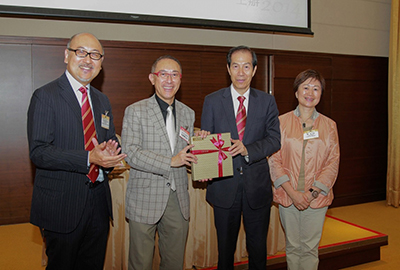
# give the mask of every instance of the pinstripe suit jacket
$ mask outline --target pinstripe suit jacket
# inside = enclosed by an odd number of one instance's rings
[[[185,219],[189,219],[189,205],[188,182],[186,167],[172,168],[170,167],[171,158],[184,148],[188,143],[177,135],[176,138],[176,147],[172,154],[163,116],[154,94],[152,97],[142,100],[131,105],[126,108],[123,121],[122,138],[122,144],[123,152],[127,154],[126,161],[131,167],[129,179],[126,194],[126,217],[131,220],[138,222],[149,224],[155,224],[162,216],[166,207],[170,191],[170,184],[173,178],[176,184],[176,190],[181,211]],[[176,131],[178,135],[181,126],[188,130],[193,135],[194,115],[194,111],[176,99],[175,103],[176,117]]]
[[[88,153],[84,147],[84,138],[81,114],[81,109],[75,94],[64,72],[61,77],[38,89],[33,94],[28,111],[28,138],[31,161],[36,165],[36,174],[34,184],[31,209],[31,223],[45,229],[62,233],[68,233],[75,229],[79,222],[85,207],[86,199],[89,192],[88,187],[85,183],[89,180],[86,175],[89,170],[87,165]],[[110,103],[107,97],[92,86],[90,92],[98,141],[102,142],[111,139],[116,140]],[[104,175],[108,205],[108,209],[104,209],[112,216],[110,191],[106,173]],[[101,115],[106,112],[110,117],[110,126],[108,130],[101,127]]]

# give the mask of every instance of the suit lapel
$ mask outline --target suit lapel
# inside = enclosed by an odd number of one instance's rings
[[[154,94],[149,100],[149,106],[148,110],[149,114],[149,119],[154,125],[155,130],[158,132],[163,145],[167,145],[170,150],[170,147],[169,138],[166,129],[165,123],[160,107],[157,102]]]
[[[78,121],[82,123],[81,107],[71,86],[64,72],[63,76],[60,77],[59,84],[61,90],[60,94],[65,100],[68,105],[71,109],[72,113],[76,116]],[[90,97],[92,106],[91,108],[93,113],[96,131],[97,136],[99,136],[99,132],[101,127],[100,117],[101,113],[101,103],[98,94],[95,92],[94,87],[91,86],[90,93]],[[99,140],[102,138],[98,138]]]
[[[176,116],[176,135],[177,133],[176,140],[176,144],[177,146],[181,139],[183,142],[183,139],[179,137],[180,129],[182,127],[188,131],[190,132],[189,127],[190,129],[190,127],[187,122],[187,118],[184,112],[183,105],[177,100],[175,100]],[[182,147],[178,148],[181,149],[181,148]]]
[[[248,137],[249,132],[251,132],[251,129],[253,124],[255,120],[257,115],[257,111],[259,107],[260,106],[259,101],[257,98],[257,94],[251,87],[250,89],[249,100],[248,105],[246,123],[244,135],[243,140],[244,142],[247,136]]]
[[[99,97],[97,93],[95,92],[93,87],[91,87],[90,92],[91,101],[92,105],[91,109],[92,109],[96,130],[98,135],[101,127],[101,114],[106,112],[101,112],[101,105]]]
[[[66,102],[71,108],[72,113],[81,121],[82,121],[81,108],[74,92],[65,74],[65,72],[60,78],[59,83],[60,91],[60,95],[64,98]]]
[[[221,99],[222,105],[224,109],[230,128],[231,132],[231,137],[235,139],[236,138],[237,140],[238,136],[235,114],[234,109],[231,92],[229,87],[223,91],[222,96],[223,98]]]

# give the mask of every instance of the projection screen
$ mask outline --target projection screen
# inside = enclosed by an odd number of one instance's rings
[[[33,0],[1,0],[0,7],[0,15],[7,16],[14,16],[48,18],[59,18],[81,20],[103,21],[125,23],[133,23],[205,28],[212,28],[230,30],[238,30],[264,32],[281,32],[307,34],[312,35],[310,12],[310,0],[200,0],[93,0],[71,0],[65,1]]]

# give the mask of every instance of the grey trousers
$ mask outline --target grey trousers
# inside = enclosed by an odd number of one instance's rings
[[[279,212],[282,225],[285,231],[286,241],[286,257],[288,268],[290,270],[317,270],[319,261],[318,254],[318,249],[324,223],[325,217],[328,207],[325,207],[317,209],[307,208],[306,210],[300,211],[293,205],[286,207],[279,205]]]
[[[182,270],[184,261],[185,248],[188,232],[189,221],[184,219],[181,212],[176,192],[171,191],[165,212],[159,221],[155,224],[142,224],[129,219],[129,233],[130,231],[128,270],[152,270],[152,265],[154,253],[156,231],[158,231],[159,239],[158,243],[161,260],[160,263],[160,270]]]

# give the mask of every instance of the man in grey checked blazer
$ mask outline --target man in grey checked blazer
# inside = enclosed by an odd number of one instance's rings
[[[122,147],[127,155],[126,161],[131,167],[129,180],[126,193],[126,216],[129,220],[130,237],[129,270],[152,270],[152,265],[155,237],[155,231],[159,232],[159,247],[161,258],[160,269],[170,270],[175,269],[183,269],[184,253],[188,230],[189,208],[188,179],[186,166],[198,159],[188,151],[194,146],[188,144],[180,135],[180,131],[183,127],[192,136],[195,116],[194,111],[174,98],[180,86],[182,70],[179,61],[171,56],[162,56],[156,60],[149,75],[149,79],[155,88],[155,94],[151,97],[132,104],[126,108],[123,121],[122,138]],[[175,146],[172,150],[166,128],[167,110],[168,106],[172,106],[175,120]]]

